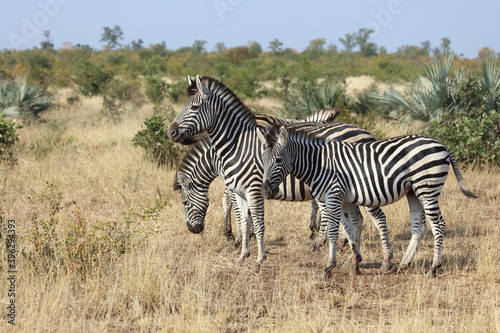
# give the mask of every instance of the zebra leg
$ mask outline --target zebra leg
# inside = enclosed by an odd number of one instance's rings
[[[340,226],[339,233],[339,239],[341,246],[345,246],[349,241],[343,225],[350,222],[353,228],[354,232],[354,241],[359,249],[361,232],[363,223],[363,218],[358,207],[356,205],[345,203],[342,208],[341,219],[342,222]],[[315,242],[314,242],[312,246],[313,252],[317,250],[326,243],[328,222],[327,221],[326,215],[322,215],[325,210],[325,203],[318,202],[319,206],[320,226],[319,232]],[[348,222],[344,222],[347,218]]]
[[[327,207],[328,229],[329,251],[329,256],[327,266],[325,269],[325,273],[327,277],[331,277],[331,271],[336,265],[336,245],[338,237],[339,221],[341,221],[342,203],[341,197],[337,190],[337,195],[334,195],[332,199],[327,201]],[[361,256],[354,240],[355,238],[352,226],[347,219],[342,221],[343,225],[348,236],[349,242],[351,247],[353,263],[353,271],[355,274],[359,274],[359,264],[361,261]]]
[[[242,231],[246,226],[246,224],[245,215],[243,214],[239,204],[233,191],[230,191],[232,203],[232,206],[235,214],[236,224],[236,230],[235,247],[237,247],[241,246],[242,242]]]
[[[259,194],[255,195],[251,195],[248,201],[249,205],[249,209],[251,217],[249,222],[253,224],[256,240],[257,239],[258,252],[257,259],[255,266],[255,271],[258,272],[262,263],[266,259],[266,255],[264,241],[264,199],[261,194],[260,187],[254,192]]]
[[[320,216],[318,221],[318,212],[319,206],[316,200],[312,198],[311,203],[311,212],[310,223],[309,227],[311,231],[310,239],[313,239],[315,235],[319,230],[319,225],[321,221],[321,217]]]
[[[241,239],[242,239],[241,243],[242,245],[240,257],[239,257],[237,262],[241,264],[243,263],[245,259],[249,256],[250,252],[249,247],[249,239],[251,220],[248,207],[248,203],[246,198],[238,194],[234,193],[235,198],[237,203],[237,207],[239,207],[241,215],[240,222],[241,220],[241,229],[242,235]]]
[[[233,205],[231,194],[232,190],[231,192],[227,187],[224,192],[222,197],[223,215],[223,219],[224,223],[223,228],[223,234],[229,239],[234,239],[234,237],[232,233],[231,220],[231,209]]]
[[[348,219],[353,229],[354,241],[357,246],[359,251],[360,246],[360,242],[361,234],[363,223],[363,218],[360,211],[358,206],[348,203],[344,203],[342,210],[342,218]],[[344,228],[343,227],[340,231],[339,239],[344,245],[348,242],[348,238]]]
[[[380,207],[365,207],[365,210],[370,218],[373,222],[378,230],[381,239],[383,251],[383,259],[382,264],[380,270],[382,272],[386,272],[390,270],[391,266],[390,262],[393,256],[393,252],[391,246],[388,235],[386,217]]]
[[[325,244],[327,237],[328,222],[326,214],[326,203],[321,203],[323,202],[316,201],[319,207],[318,211],[319,229],[318,234],[315,241],[313,243],[312,247],[313,251],[315,251]]]
[[[436,270],[442,266],[442,257],[443,241],[445,226],[445,222],[441,214],[437,200],[425,205],[424,209],[427,217],[431,226],[431,229],[434,236],[434,254],[433,263],[430,270],[426,275],[427,278],[431,278],[436,277]]]
[[[411,227],[412,237],[407,249],[399,265],[399,269],[403,270],[407,269],[410,265],[419,243],[425,230],[425,218],[424,209],[420,201],[417,197],[413,191],[411,191],[406,195],[409,206],[411,221]]]

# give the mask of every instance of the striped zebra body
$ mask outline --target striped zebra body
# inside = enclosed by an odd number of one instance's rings
[[[240,262],[249,255],[248,239],[250,222],[253,221],[258,245],[257,268],[265,258],[265,251],[263,239],[264,229],[264,201],[260,188],[262,183],[263,167],[261,157],[264,147],[258,140],[258,133],[264,128],[257,124],[255,117],[231,91],[215,79],[197,77],[196,82],[191,82],[188,91],[191,95],[188,101],[169,127],[169,136],[172,141],[182,143],[190,142],[192,136],[206,130],[216,155],[221,164],[221,175],[227,187],[233,191],[238,205],[244,217],[244,223],[246,227],[242,229],[242,250],[239,258]],[[366,141],[372,141],[373,137],[368,133],[352,125],[338,123],[319,125],[308,123],[302,125],[311,128],[319,126],[318,132],[330,133],[334,127],[342,138],[349,137],[349,127],[351,137],[360,138],[364,135]],[[351,231],[351,241],[355,238]]]
[[[444,223],[438,204],[438,199],[448,174],[450,162],[452,166],[462,191],[467,197],[476,197],[465,186],[455,160],[447,147],[433,139],[419,135],[412,135],[366,143],[349,143],[337,141],[328,142],[311,134],[297,126],[275,126],[269,130],[266,137],[260,139],[266,141],[267,147],[263,155],[264,165],[264,182],[262,188],[265,198],[272,197],[277,184],[290,173],[309,185],[313,194],[318,200],[326,202],[328,222],[328,237],[330,242],[329,261],[325,271],[329,272],[336,264],[336,246],[339,219],[343,202],[347,202],[362,206],[374,207],[388,205],[406,196],[410,207],[412,227],[412,238],[399,267],[403,269],[409,266],[425,228],[425,215],[428,219],[435,239],[434,261],[427,276],[435,276],[437,268],[441,267]],[[354,254],[359,256],[359,252],[353,249]]]

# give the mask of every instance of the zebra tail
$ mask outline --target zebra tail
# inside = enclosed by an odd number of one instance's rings
[[[470,198],[478,198],[478,196],[473,192],[466,187],[465,182],[460,172],[456,161],[452,153],[450,151],[450,158],[453,170],[457,180],[459,186],[461,190],[464,195]]]

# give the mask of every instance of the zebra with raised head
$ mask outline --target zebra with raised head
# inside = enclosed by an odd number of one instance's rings
[[[264,201],[260,189],[263,171],[261,157],[264,147],[258,140],[257,135],[263,127],[258,125],[253,114],[230,89],[215,79],[207,77],[197,77],[195,83],[190,80],[188,92],[191,96],[169,128],[169,138],[174,142],[185,143],[192,140],[192,136],[206,130],[210,138],[211,143],[221,164],[221,175],[227,187],[234,191],[237,202],[244,217],[246,227],[242,231],[242,250],[238,260],[242,261],[249,256],[249,246],[248,242],[250,219],[254,222],[255,233],[258,245],[257,269],[266,257],[263,238],[264,230]],[[306,123],[302,126],[313,127],[318,135],[323,132],[330,133],[324,137],[340,140],[347,138],[372,141],[373,137],[368,132],[348,124],[336,123],[325,125],[316,125],[312,123]],[[369,217],[379,217],[377,226],[381,235],[384,249],[384,267],[388,268],[392,251],[389,244],[385,222],[385,217],[377,207],[376,213]],[[352,232],[352,227],[346,223],[347,231],[352,244],[355,238]],[[336,132],[332,130],[335,126]]]
[[[265,143],[267,148],[263,154],[264,172],[262,191],[265,198],[272,198],[279,183],[291,173],[310,187],[313,194],[317,199],[326,203],[328,226],[328,236],[330,244],[329,259],[325,270],[328,274],[336,263],[336,244],[339,220],[343,203],[347,202],[362,206],[376,207],[391,204],[406,196],[409,204],[412,224],[412,240],[400,264],[400,269],[406,269],[410,264],[425,227],[425,216],[429,220],[434,237],[434,256],[432,266],[426,277],[434,277],[438,268],[442,266],[442,248],[445,223],[439,208],[438,199],[446,179],[451,164],[461,190],[467,197],[476,198],[475,194],[466,188],[456,162],[448,148],[436,140],[420,135],[410,135],[366,143],[349,143],[337,141],[327,142],[296,125],[283,125],[270,128],[266,136],[259,134],[259,138]],[[360,257],[358,256],[354,266],[357,267]]]

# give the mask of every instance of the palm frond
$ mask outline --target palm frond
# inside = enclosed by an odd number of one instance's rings
[[[40,113],[51,107],[53,98],[50,94],[43,90],[41,86],[37,84],[32,84],[27,82],[26,78],[24,78],[17,84],[11,81],[0,81],[0,113],[12,117],[20,117],[29,119],[38,118]]]

